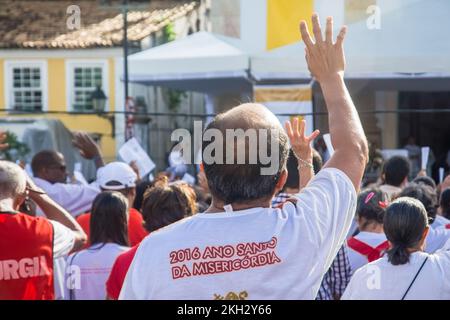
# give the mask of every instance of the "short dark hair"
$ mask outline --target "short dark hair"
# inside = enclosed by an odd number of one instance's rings
[[[31,162],[31,168],[34,175],[35,176],[37,176],[42,169],[53,165],[58,162],[58,152],[53,150],[42,150],[34,155]]]
[[[127,217],[128,205],[128,201],[122,193],[115,191],[104,191],[97,195],[93,203],[90,221],[90,245],[111,242],[124,246],[129,246],[128,233],[128,221]]]
[[[419,184],[422,184],[427,185],[434,189],[437,187],[435,182],[431,177],[425,176],[419,176],[421,177],[416,177],[412,182]]]
[[[289,154],[287,161],[286,168],[287,166],[288,176],[284,188],[299,188],[299,180],[298,161],[292,149],[290,149]],[[316,175],[321,169],[323,164],[322,159],[319,153],[313,148],[313,170]]]
[[[251,129],[264,129],[271,133],[267,136],[267,150],[271,150],[271,136],[277,134],[278,138],[278,153],[279,157],[278,162],[279,166],[277,172],[272,175],[262,175],[260,171],[268,166],[262,164],[259,153],[257,154],[258,159],[256,164],[226,164],[226,152],[223,152],[223,160],[222,164],[215,163],[209,164],[205,162],[203,165],[208,184],[211,194],[227,204],[236,203],[242,203],[247,201],[267,198],[272,197],[282,172],[285,168],[289,150],[288,139],[281,126],[271,125],[273,126],[250,128],[249,124],[238,128],[227,128],[226,121],[223,121],[223,114],[219,114],[209,124],[205,130],[216,129],[222,132],[223,136],[225,136],[226,129],[240,129],[244,130]],[[213,142],[203,141],[202,148],[203,154],[206,148]],[[248,159],[249,142],[246,138],[245,151]],[[223,138],[223,148],[225,151],[227,142]],[[234,141],[235,151],[237,147]]]
[[[440,196],[440,205],[442,212],[442,214],[445,218],[450,219],[450,188],[446,188],[448,189],[443,190]]]
[[[141,211],[142,204],[143,200],[144,194],[148,188],[149,189],[152,185],[153,187],[153,182],[147,181],[140,181],[136,186],[136,193],[133,205],[133,209],[134,208],[137,210]]]
[[[367,224],[374,222],[381,224],[383,223],[383,221],[387,205],[387,195],[378,188],[371,188],[364,190],[359,194],[357,202],[357,208],[356,213],[358,217],[365,219]]]
[[[418,200],[422,203],[426,210],[431,223],[435,219],[437,212],[438,203],[438,199],[436,190],[425,184],[411,183],[399,194],[399,197],[410,197]]]
[[[168,177],[163,176],[157,179],[151,187],[144,194],[142,206],[142,213],[144,221],[144,226],[147,231],[152,232],[184,218],[192,215],[196,213],[196,198],[194,190],[186,183],[179,181],[168,184]]]
[[[385,176],[385,183],[394,186],[400,186],[402,183],[408,176],[410,172],[410,164],[408,159],[404,157],[400,156],[395,156],[385,161],[383,168],[383,172]]]
[[[408,263],[410,258],[410,253],[408,249],[414,248],[419,244],[425,229],[428,225],[427,218],[427,214],[425,209],[421,202],[415,199],[406,197],[396,199],[387,209],[384,219],[384,231],[387,238],[391,242],[391,247],[387,252],[389,262],[394,265],[402,265]]]

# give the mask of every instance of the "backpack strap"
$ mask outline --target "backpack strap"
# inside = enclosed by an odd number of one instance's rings
[[[369,262],[375,261],[376,260],[383,256],[385,251],[387,250],[389,246],[388,241],[386,241],[374,248],[363,242],[359,240],[354,237],[348,239],[347,244],[350,248],[359,253],[362,255],[366,256]]]

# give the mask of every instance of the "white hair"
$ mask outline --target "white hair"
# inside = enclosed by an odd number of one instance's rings
[[[8,161],[0,160],[0,200],[5,199],[18,197],[17,196],[24,193],[26,188],[26,176],[24,170],[20,167],[14,163]]]

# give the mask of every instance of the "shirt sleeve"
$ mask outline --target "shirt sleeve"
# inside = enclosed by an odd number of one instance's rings
[[[54,259],[68,255],[73,248],[75,241],[75,236],[74,232],[57,221],[49,220],[53,227],[54,232],[53,251]]]
[[[317,252],[317,261],[321,261],[320,264],[324,274],[327,271],[345,240],[355,214],[357,197],[356,191],[351,181],[341,170],[334,168],[325,168],[318,173],[308,185],[308,186],[295,196],[297,200],[296,207],[298,215],[302,217],[303,228],[303,232],[307,233],[310,243]]]
[[[91,209],[92,203],[100,191],[96,187],[91,186],[68,184],[57,183],[52,186],[50,190],[46,190],[49,196],[53,199],[64,208],[73,216],[75,217],[82,213],[89,211]]]
[[[107,296],[111,298],[111,299],[118,300],[119,295],[120,293],[121,287],[119,283],[118,277],[119,267],[118,262],[119,258],[116,258],[110,274],[107,280],[106,285]]]

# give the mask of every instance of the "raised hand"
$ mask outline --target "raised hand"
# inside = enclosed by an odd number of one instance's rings
[[[290,140],[291,147],[296,157],[305,161],[312,162],[312,158],[313,156],[311,144],[317,137],[320,133],[320,130],[315,130],[310,136],[305,136],[306,121],[304,120],[298,121],[300,120],[296,117],[290,121],[286,121],[285,126],[286,131],[288,136]]]
[[[81,156],[87,159],[94,159],[96,164],[97,168],[104,165],[100,149],[98,145],[95,142],[87,133],[83,132],[76,132],[72,141],[74,146],[78,148],[80,152]]]
[[[321,83],[326,81],[329,79],[334,79],[336,75],[343,77],[345,66],[345,58],[344,54],[343,43],[347,29],[346,26],[342,27],[335,43],[333,41],[333,21],[332,17],[327,17],[325,39],[323,39],[322,31],[317,13],[312,16],[312,21],[314,37],[314,43],[308,31],[307,24],[305,21],[301,21],[300,28],[302,38],[306,46],[305,51],[305,55],[311,74]]]

